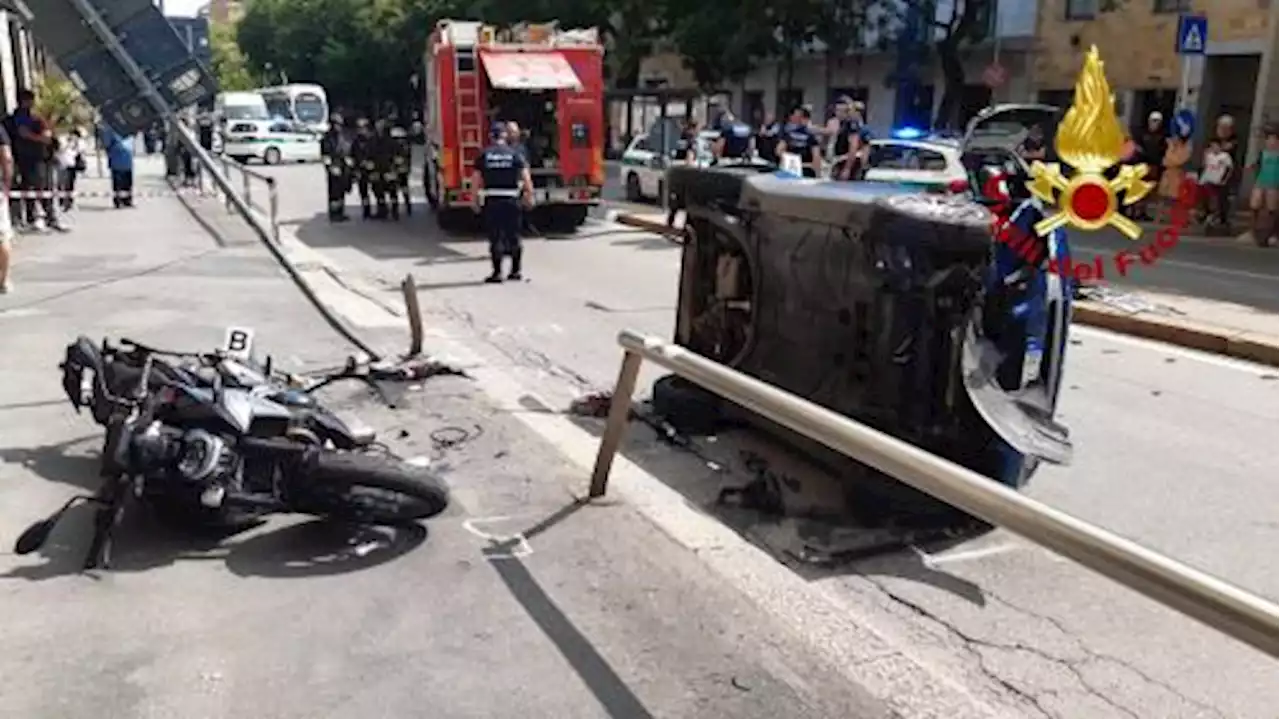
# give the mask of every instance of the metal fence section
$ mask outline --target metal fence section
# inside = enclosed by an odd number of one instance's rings
[[[260,171],[255,170],[242,163],[220,156],[216,159],[220,162],[223,176],[241,188],[241,197],[249,208],[266,218],[271,237],[276,242],[280,241],[279,201],[277,183],[275,178]],[[236,209],[230,194],[223,192],[228,212],[234,213]],[[234,180],[233,170],[241,175],[238,183]],[[255,193],[254,184],[263,185]],[[199,181],[203,182],[203,172]]]
[[[1111,532],[1029,498],[982,475],[669,342],[625,330],[617,336],[624,354],[588,493],[592,499],[605,495],[610,471],[624,434],[642,360],[650,360],[729,400],[876,469],[893,478],[1078,563],[1276,658],[1280,613],[1276,604]]]

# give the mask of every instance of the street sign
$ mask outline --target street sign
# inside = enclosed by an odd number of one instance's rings
[[[1003,85],[1008,80],[1008,72],[999,62],[994,62],[984,69],[982,77],[984,84],[988,87],[994,89]]]
[[[1182,55],[1205,55],[1208,36],[1208,24],[1206,16],[1194,15],[1179,15],[1177,34],[1177,54]]]
[[[1193,136],[1196,126],[1196,117],[1194,112],[1186,107],[1177,111],[1172,118],[1170,126],[1171,134],[1178,138],[1187,139]]]

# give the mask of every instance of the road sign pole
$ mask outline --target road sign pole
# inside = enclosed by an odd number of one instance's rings
[[[1177,108],[1184,108],[1188,107],[1188,97],[1190,90],[1190,81],[1192,56],[1183,54],[1182,59],[1181,77],[1177,103]]]

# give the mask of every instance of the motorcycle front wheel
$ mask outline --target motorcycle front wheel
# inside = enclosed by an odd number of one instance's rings
[[[449,497],[448,489],[441,479],[425,468],[412,465],[392,457],[368,454],[333,452],[318,452],[303,471],[302,490],[307,512],[345,521],[373,524],[396,524],[429,518],[442,512],[448,507]]]

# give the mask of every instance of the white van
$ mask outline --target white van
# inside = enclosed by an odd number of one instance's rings
[[[270,120],[265,100],[258,92],[249,92],[228,92],[217,94],[215,101],[214,115],[220,125],[226,121],[241,120]]]

